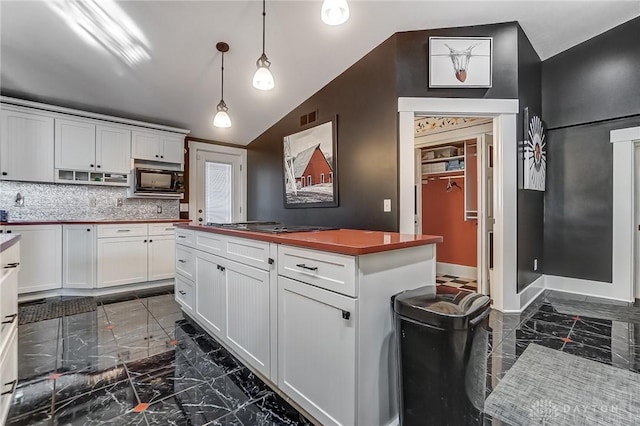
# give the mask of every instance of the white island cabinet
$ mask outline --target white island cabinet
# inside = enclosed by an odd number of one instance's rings
[[[442,237],[404,235],[380,232],[341,230],[289,234],[280,236],[179,224],[176,236],[176,299],[190,316],[271,384],[279,389],[323,425],[388,425],[398,421],[397,389],[391,296],[404,290],[435,284],[435,245]]]
[[[0,360],[0,425],[5,423],[18,378],[18,347],[17,343],[18,305],[17,301],[18,283],[18,274],[21,268],[20,261],[20,236],[0,235]]]

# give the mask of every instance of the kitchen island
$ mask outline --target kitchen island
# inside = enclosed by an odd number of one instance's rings
[[[393,316],[390,304],[391,296],[401,291],[435,283],[435,244],[443,240],[437,236],[418,236],[386,232],[345,229],[284,233],[257,232],[191,224],[178,224],[176,232],[176,299],[190,317],[235,354],[248,366],[324,425],[383,425],[397,422],[397,380],[393,339]]]

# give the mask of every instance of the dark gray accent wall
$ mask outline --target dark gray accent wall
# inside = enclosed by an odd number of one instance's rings
[[[612,197],[613,181],[612,148],[609,138],[609,131],[616,129],[640,125],[640,116],[635,117],[552,130],[548,135],[547,191],[545,195],[545,223],[544,236],[545,274],[563,276],[605,282],[612,282],[612,228],[613,212]]]
[[[543,253],[544,206],[544,192],[523,189],[524,175],[524,153],[523,144],[525,133],[525,126],[522,113],[525,107],[529,107],[532,112],[541,114],[542,101],[541,96],[541,60],[522,29],[518,24],[518,95],[520,106],[520,112],[517,118],[517,130],[518,150],[517,161],[518,181],[517,202],[518,206],[517,215],[517,234],[518,238],[517,251],[517,287],[519,292],[541,276],[544,264]],[[534,259],[538,260],[538,269],[534,271]]]
[[[612,192],[613,178],[612,149],[609,139],[610,130],[640,125],[640,51],[636,37],[640,32],[640,18],[636,18],[543,62],[542,71],[543,117],[551,129],[547,134],[548,146],[547,190],[545,194],[545,227],[544,238],[545,274],[555,275],[607,282],[612,281]]]
[[[544,61],[543,70],[543,107],[544,117],[550,128],[554,128],[628,116],[640,113],[640,46],[638,40],[640,36],[640,16],[617,27],[568,50]]]
[[[517,69],[518,65],[517,22],[487,25],[415,31],[397,33],[398,47],[397,51],[398,85],[397,97],[430,97],[453,98],[518,98]],[[493,85],[490,89],[480,88],[465,89],[457,88],[440,88],[434,89],[428,87],[428,45],[430,36],[463,37],[493,37]]]
[[[303,103],[248,145],[248,206],[247,217],[251,220],[266,219],[279,221],[289,224],[308,224],[349,228],[397,231],[399,225],[397,209],[398,189],[397,103],[396,92],[395,37],[391,37]],[[318,124],[338,116],[337,139],[337,161],[339,196],[339,206],[334,208],[284,209],[283,204],[283,137],[306,128],[299,125],[299,116],[318,110]],[[392,200],[392,213],[383,213],[383,201],[386,197]]]

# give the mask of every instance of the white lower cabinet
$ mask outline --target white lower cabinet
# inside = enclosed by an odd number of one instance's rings
[[[57,224],[53,225],[32,225],[6,226],[5,233],[21,234],[21,265],[18,290],[20,294],[24,293],[61,288],[62,282],[62,225]]]
[[[147,281],[147,237],[118,237],[116,238],[98,238],[97,243],[97,287],[99,288]]]
[[[195,313],[198,319],[200,319],[212,334],[221,339],[224,339],[226,323],[226,285],[225,278],[221,271],[220,258],[216,256],[198,251],[196,251],[195,283],[196,287],[195,300]]]
[[[175,291],[176,301],[189,313],[193,314],[194,299],[195,293],[193,282],[186,279],[179,274],[177,274],[175,278]]]
[[[62,228],[63,237],[62,246],[63,251],[62,284],[63,288],[85,288],[89,289],[94,287],[95,279],[96,250],[95,225],[69,225],[65,224]]]
[[[18,380],[17,354],[18,305],[17,301],[18,285],[18,274],[21,269],[21,241],[9,241],[12,245],[7,245],[0,255],[0,424],[4,424],[9,411],[10,405]]]
[[[356,350],[357,306],[356,299],[342,295],[283,277],[278,278],[278,387],[320,420],[330,418],[333,424],[348,425],[355,425],[356,393]]]
[[[18,379],[18,336],[17,326],[12,328],[12,331],[2,353],[0,353],[0,424],[3,424],[8,414],[12,399]]]
[[[149,235],[148,246],[148,281],[173,278],[175,274],[175,238],[172,233],[171,235],[156,235],[158,236]]]

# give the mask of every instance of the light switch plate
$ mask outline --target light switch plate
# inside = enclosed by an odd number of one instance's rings
[[[391,212],[391,199],[384,199],[383,207],[383,211],[386,212]]]

